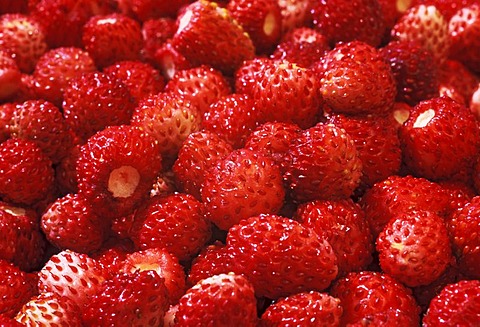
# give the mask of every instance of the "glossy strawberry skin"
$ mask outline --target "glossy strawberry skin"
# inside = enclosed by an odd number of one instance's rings
[[[142,25],[141,28],[143,40],[143,47],[141,51],[142,58],[147,62],[154,64],[155,52],[168,40],[173,36],[177,28],[175,19],[167,17],[163,17],[159,18],[146,20]]]
[[[440,66],[439,71],[439,92],[440,96],[445,95],[449,96],[458,102],[468,107],[469,106],[476,88],[478,87],[479,82],[479,78],[463,64],[459,61],[450,59]]]
[[[192,2],[188,0],[173,0],[163,1],[160,3],[154,0],[132,0],[124,1],[120,0],[119,2],[121,3],[120,9],[127,14],[142,22],[144,22],[149,19],[153,19],[163,17],[175,17],[182,8]]]
[[[0,51],[0,101],[5,102],[3,101],[8,100],[15,95],[20,88],[21,84],[21,77],[22,75],[19,68],[14,59],[12,59],[10,55],[4,51]]]
[[[473,4],[477,2],[477,0],[413,0],[409,6],[414,6],[422,4],[427,5],[432,5],[436,7],[441,13],[444,16],[446,20],[450,20],[460,9],[468,6]]]

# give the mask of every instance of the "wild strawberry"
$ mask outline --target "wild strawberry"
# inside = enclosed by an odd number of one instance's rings
[[[201,191],[202,200],[205,205],[207,218],[221,229],[226,230],[246,218],[263,213],[278,213],[283,204],[285,193],[279,168],[275,164],[272,159],[263,156],[251,150],[245,149],[237,149],[224,158],[219,160],[207,173]]]
[[[469,107],[470,111],[472,111],[477,119],[477,121],[480,117],[480,83],[479,83],[476,88],[475,88],[469,101]]]
[[[126,124],[130,122],[134,107],[134,101],[125,84],[109,75],[99,72],[92,72],[88,73],[84,73],[76,77],[72,78],[66,87],[64,93],[63,110],[65,119],[67,123],[79,138],[84,142],[92,135],[108,126]]]
[[[80,145],[78,144],[71,147],[64,158],[55,166],[55,181],[58,192],[65,195],[78,192],[78,185],[76,171],[76,167],[77,161],[80,155]]]
[[[179,12],[184,6],[188,5],[192,1],[188,0],[165,0],[160,3],[154,0],[117,0],[120,4],[121,11],[131,15],[136,19],[143,22],[149,19],[164,17],[176,17]]]
[[[460,62],[455,60],[448,60],[439,68],[439,96],[446,95],[460,103],[468,107],[470,104],[472,96],[480,81],[480,79],[475,75],[464,65]]]
[[[90,257],[96,261],[100,267],[104,270],[106,275],[106,279],[111,279],[123,268],[125,264],[125,260],[128,254],[135,252],[135,249],[132,241],[126,238],[120,238],[113,236],[111,236],[104,242],[101,248],[97,251],[91,254]]]
[[[63,101],[63,92],[71,79],[83,73],[96,71],[96,67],[92,58],[87,52],[79,48],[71,47],[60,47],[48,51],[39,58],[36,64],[33,74],[34,83],[36,92],[39,97],[49,101],[60,107]]]
[[[423,177],[434,180],[451,179],[463,171],[469,171],[473,165],[474,158],[478,155],[479,147],[479,126],[472,112],[467,108],[446,97],[440,97],[422,101],[411,110],[409,118],[399,129],[399,136],[406,166],[417,175]]]
[[[381,16],[384,22],[385,30],[385,34],[388,34],[393,26],[394,26],[396,22],[403,12],[408,8],[404,8],[410,5],[409,1],[397,0],[399,1],[383,0],[377,0],[378,4],[379,3],[382,14]],[[384,39],[388,39],[388,35],[386,35],[387,37],[384,36]]]
[[[129,326],[155,326],[160,325],[164,315],[168,308],[168,294],[164,283],[164,279],[158,275],[155,271],[148,270],[146,271],[139,271],[129,274],[119,274],[101,284],[98,291],[86,305],[83,314],[83,321],[86,325],[93,326],[112,326],[125,324]]]
[[[174,320],[176,325],[183,326],[198,326],[203,324],[214,326],[241,326],[250,327],[257,326],[257,317],[256,300],[254,294],[254,289],[251,284],[244,276],[231,273],[229,274],[220,274],[204,279],[188,290],[184,296],[180,299]]]
[[[136,60],[140,60],[140,52],[143,47],[143,38],[141,32],[141,27],[139,23],[133,19],[118,13],[106,15],[97,15],[90,18],[83,28],[82,41],[86,50],[92,57],[98,68],[103,68],[119,61]]]
[[[233,150],[231,145],[226,141],[214,133],[206,131],[201,132],[196,132],[192,133],[186,138],[181,147],[177,158],[173,166],[173,171],[175,179],[175,183],[181,191],[191,194],[200,200],[202,196],[200,192],[207,171],[214,165],[216,161],[225,157]]]
[[[85,197],[99,214],[105,217],[118,217],[132,213],[148,195],[155,179],[162,167],[162,159],[159,146],[153,137],[140,128],[127,125],[108,127],[92,136],[81,148],[81,155],[77,162],[78,192]]]
[[[68,250],[64,250],[50,257],[43,267],[38,273],[39,275],[38,288],[41,293],[50,292],[62,297],[66,297],[80,308],[83,308],[100,289],[100,286],[107,276],[107,272],[100,266],[98,262],[86,255]]]
[[[57,294],[50,292],[45,292],[31,298],[28,302],[26,302],[16,316],[15,319],[19,322],[26,326],[50,326],[59,325],[67,327],[78,327],[82,326],[81,317],[79,307],[72,302],[67,298],[59,296]]]
[[[256,57],[253,59],[244,61],[243,63],[237,70],[234,77],[235,81],[234,89],[235,93],[246,93],[250,91],[258,81],[258,76],[264,72],[267,68],[274,64],[274,60],[269,58],[263,57]]]
[[[357,149],[350,136],[342,129],[332,124],[317,123],[319,124],[302,132],[297,139],[291,141],[286,159],[287,160],[285,177],[292,197],[298,202],[303,202],[318,199],[334,200],[350,197],[359,184],[362,172],[362,163]]]
[[[360,0],[349,1],[347,0],[323,0],[314,4],[312,10],[313,24],[320,32],[326,36],[332,46],[339,42],[361,41],[375,47],[379,45],[384,35],[385,27],[382,17],[382,11],[378,1]]]
[[[153,64],[155,60],[155,54],[158,49],[168,40],[172,38],[176,31],[177,27],[175,19],[167,17],[163,17],[155,19],[150,19],[142,23],[141,29],[143,40],[143,47],[141,51],[142,58],[149,62]]]
[[[233,18],[227,9],[219,7],[217,3],[202,0],[198,0],[187,6],[177,18],[178,28],[172,39],[172,45],[194,65],[197,66],[203,64],[209,65],[219,70],[228,75],[232,74],[242,63],[245,60],[252,59],[254,55],[254,47],[250,38]]]
[[[480,44],[479,40],[480,32],[480,3],[476,3],[459,10],[450,20],[448,28],[449,34],[451,38],[451,46],[450,57],[464,63],[468,68],[477,73],[480,73],[480,58],[479,54]]]
[[[175,74],[180,71],[189,69],[195,67],[187,58],[176,49],[172,45],[171,39],[168,40],[154,52],[153,65],[159,69],[166,80],[172,79]]]
[[[216,275],[233,271],[234,259],[224,244],[219,241],[217,241],[212,244],[203,248],[201,252],[193,259],[188,274],[187,281],[187,285],[193,286],[203,279]]]
[[[309,292],[298,293],[279,300],[268,307],[261,317],[262,325],[266,327],[283,326],[287,326],[291,324],[300,325],[307,325],[313,322],[319,326],[339,326],[343,310],[339,299],[333,297],[325,293],[311,291]]]
[[[0,107],[0,143],[5,141],[10,138],[10,125],[13,118],[13,113],[15,109],[16,105],[15,103],[7,102],[8,103],[1,104]]]
[[[164,248],[179,259],[181,261],[188,260],[198,253],[209,240],[211,235],[211,228],[210,224],[204,217],[203,204],[189,194],[174,194],[164,197],[153,197],[146,201],[142,207],[136,211],[131,233],[131,238],[137,248],[144,250],[150,248]]]
[[[432,5],[436,7],[440,11],[447,21],[448,21],[461,9],[468,6],[478,2],[477,0],[414,0],[410,2],[410,6],[414,6],[422,4],[425,5]]]
[[[19,69],[25,73],[31,73],[33,70],[38,59],[47,51],[47,45],[45,41],[45,36],[37,20],[31,16],[20,14],[5,14],[0,17],[0,50],[4,51],[10,55],[15,61]]]
[[[202,115],[208,111],[211,104],[232,93],[231,88],[227,80],[220,71],[204,65],[197,67],[178,71],[168,82],[164,91],[179,95],[180,95],[197,107],[199,111]]]
[[[474,326],[478,323],[480,315],[480,281],[476,280],[463,280],[449,285],[448,285],[432,300],[422,322],[424,327],[442,326],[440,325],[451,326]]]
[[[54,173],[51,160],[46,156],[38,145],[32,141],[16,138],[11,138],[0,144],[0,196],[3,200],[15,203],[30,205],[45,198],[53,189]]]
[[[311,25],[311,7],[312,3],[308,0],[277,0],[279,4],[281,9],[282,19],[282,34],[285,34],[294,29],[302,26]]]
[[[374,249],[372,236],[368,224],[365,220],[365,216],[361,207],[350,199],[334,201],[322,201],[318,200],[301,204],[297,209],[294,218],[303,225],[313,229],[319,235],[325,237],[332,247],[337,259],[339,275],[344,275],[351,271],[360,271],[366,268],[372,261],[372,254]]]
[[[281,8],[278,0],[258,0],[254,1],[244,0],[233,0],[228,3],[226,8],[231,14],[234,19],[240,24],[250,37],[255,47],[256,53],[268,53],[273,49],[280,39],[282,32],[282,17]]]
[[[173,194],[179,191],[175,183],[175,179],[174,174],[171,170],[167,170],[160,173],[157,177],[150,191],[150,197],[159,196],[164,196]]]
[[[367,322],[369,317],[378,313],[384,312],[390,315],[399,315],[403,321],[410,322],[406,326],[418,326],[420,318],[419,316],[420,310],[413,297],[410,290],[388,275],[377,272],[364,271],[348,273],[348,275],[335,281],[331,289],[330,295],[339,299],[344,310],[341,322],[341,325],[352,324],[366,320]]]
[[[8,99],[14,95],[20,89],[21,81],[21,73],[17,64],[13,58],[6,52],[0,50],[0,103]]]

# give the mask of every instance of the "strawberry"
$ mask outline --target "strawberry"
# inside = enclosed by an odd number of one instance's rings
[[[304,226],[293,220],[279,216],[265,214],[248,218],[229,229],[227,237],[227,250],[233,258],[233,271],[245,275],[253,285],[257,296],[264,296],[268,298],[275,299],[306,291],[314,290],[321,291],[327,288],[337,275],[337,264],[336,256],[327,240],[315,233],[313,229]]]
[[[475,88],[469,101],[468,102],[470,103],[469,107],[470,111],[472,111],[477,119],[477,121],[480,117],[480,83],[479,83],[476,88]]]
[[[141,32],[141,25],[133,19],[124,15],[116,13],[105,15],[98,15],[91,17],[83,27],[82,41],[86,50],[92,57],[98,68],[103,68],[119,61],[134,60],[139,60],[141,50],[143,47],[143,38]]]
[[[192,1],[188,0],[168,0],[160,2],[153,0],[116,0],[119,2],[121,11],[126,13],[130,15],[139,21],[144,22],[149,19],[152,19],[164,17],[175,17],[184,6],[188,5]]]
[[[64,93],[63,110],[65,119],[67,123],[79,138],[84,142],[92,135],[108,126],[126,124],[130,122],[134,107],[134,101],[126,85],[122,82],[105,73],[97,72],[88,72],[72,78],[66,87]]]
[[[293,199],[298,202],[304,202],[319,199],[332,200],[350,197],[359,184],[362,172],[362,163],[357,149],[350,136],[342,129],[332,124],[318,124],[302,132],[297,139],[291,141],[286,158],[286,172],[284,176]]]
[[[86,305],[83,314],[83,323],[89,326],[112,326],[125,324],[129,326],[156,326],[160,324],[168,307],[168,296],[164,281],[155,271],[149,270],[147,271],[137,271],[131,274],[119,274],[101,284],[98,291]]]
[[[208,111],[211,104],[232,93],[228,82],[225,76],[219,71],[208,66],[204,65],[197,67],[178,71],[168,82],[164,91],[180,95],[197,107],[202,115]]]
[[[48,51],[41,56],[36,63],[33,75],[36,91],[38,96],[53,103],[58,106],[62,106],[63,96],[63,92],[69,81],[76,76],[84,72],[92,72],[97,69],[90,55],[85,51],[79,48],[71,47],[60,47]]]
[[[382,18],[382,12],[381,7],[378,1],[362,0],[355,0],[351,1],[345,0],[323,0],[315,3],[312,9],[313,24],[320,32],[326,36],[332,46],[339,42],[361,41],[375,47],[379,45],[384,34],[385,28],[384,22]]]
[[[206,131],[191,133],[184,141],[172,169],[174,174],[175,183],[181,191],[191,194],[200,200],[202,196],[200,192],[207,171],[214,165],[216,161],[225,157],[233,150],[231,145],[226,141],[214,133]]]
[[[47,50],[47,45],[45,41],[45,36],[37,20],[30,16],[23,14],[5,14],[0,17],[0,50],[4,51],[10,55],[15,61],[19,69],[25,73],[31,73],[33,70],[37,61]]]
[[[234,19],[240,24],[250,37],[257,53],[269,53],[273,49],[280,39],[282,32],[282,17],[281,8],[278,0],[258,0],[254,1],[246,0],[230,0],[226,8]]]
[[[7,316],[3,314],[0,314],[0,326],[3,327],[20,327],[25,326],[17,321],[13,318]]]
[[[422,4],[425,5],[432,5],[436,7],[440,11],[447,21],[448,21],[461,9],[468,6],[478,2],[478,0],[414,0],[410,2],[410,6],[414,6]]]
[[[411,109],[409,119],[399,128],[399,136],[406,166],[415,174],[433,180],[452,179],[464,171],[468,172],[473,165],[474,158],[478,155],[479,145],[479,127],[473,113],[466,108],[447,97],[439,97],[423,101]]]
[[[266,327],[282,326],[286,327],[291,325],[306,326],[314,322],[318,326],[339,326],[343,310],[339,299],[333,297],[325,293],[311,291],[292,295],[279,300],[268,307],[261,317],[262,325]]]
[[[83,195],[91,204],[96,212],[105,217],[118,217],[132,213],[148,195],[155,179],[162,167],[162,160],[159,145],[152,136],[140,128],[128,125],[110,126],[92,136],[81,148],[81,153],[77,163],[78,192]]]
[[[382,115],[391,111],[396,97],[396,88],[395,79],[389,64],[385,62],[379,50],[363,42],[355,41],[347,43],[340,43],[332,50],[327,53],[318,64],[321,72],[321,92],[326,103],[334,112],[346,114],[369,114]]]
[[[104,270],[106,275],[106,279],[111,279],[123,268],[125,264],[125,260],[128,254],[135,252],[134,246],[132,241],[126,238],[120,238],[113,236],[111,236],[104,242],[101,248],[97,251],[91,254],[90,257],[96,261],[100,267]]]
[[[0,9],[0,14],[9,13],[26,13],[28,10],[28,4],[29,0],[5,0],[2,4],[1,8]]]
[[[451,38],[451,46],[450,57],[464,63],[468,68],[476,73],[480,73],[480,66],[479,62],[480,58],[478,52],[480,48],[480,43],[478,39],[480,35],[479,29],[480,25],[480,4],[478,2],[463,8],[453,15],[449,22],[448,31]]]
[[[246,93],[250,91],[258,81],[258,77],[269,67],[270,67],[274,64],[274,60],[269,58],[263,57],[256,57],[252,59],[244,61],[235,73],[234,80],[234,89],[235,93]]]
[[[13,264],[7,261],[0,259],[0,275],[2,276],[2,280],[0,283],[0,298],[2,299],[0,302],[0,314],[12,319],[21,308],[29,299],[35,295],[36,291],[36,286],[29,277],[29,275]],[[0,319],[0,326],[4,326],[1,321]]]
[[[154,63],[155,54],[158,48],[159,48],[168,40],[172,38],[176,31],[177,27],[175,19],[167,17],[163,17],[155,19],[151,19],[144,21],[141,27],[142,36],[143,40],[143,47],[141,51],[142,56],[147,62]]]
[[[6,201],[27,205],[31,205],[45,198],[53,189],[54,173],[51,160],[46,156],[38,145],[32,141],[16,138],[11,138],[0,144],[0,198]]]
[[[278,213],[283,204],[285,193],[281,174],[279,169],[271,159],[251,150],[245,149],[239,149],[232,152],[224,158],[219,160],[206,174],[201,192],[201,197],[206,209],[206,217],[222,230],[227,230],[244,219],[264,213]]]
[[[67,298],[59,296],[57,294],[50,292],[45,292],[33,297],[26,303],[23,306],[14,319],[26,326],[53,326],[78,327],[82,326],[81,318],[78,306],[77,306]]]
[[[479,84],[480,79],[475,75],[464,65],[460,62],[455,60],[448,60],[439,68],[439,96],[446,95],[468,107],[470,103],[475,90]]]
[[[143,250],[151,248],[164,248],[181,261],[185,261],[196,255],[209,240],[211,236],[211,227],[209,222],[205,218],[202,203],[190,195],[178,193],[163,197],[158,196],[149,199],[144,204],[135,214],[133,225],[130,235],[136,247]]]
[[[191,62],[172,45],[171,39],[169,39],[155,51],[154,56],[152,60],[155,67],[159,69],[166,80],[172,79],[175,74],[180,71],[189,69],[195,67]]]
[[[409,1],[397,0],[398,1],[384,0],[377,0],[380,6],[381,12],[382,12],[381,16],[384,22],[385,29],[385,33],[387,37],[384,36],[384,40],[386,37],[388,40],[388,35],[391,29],[395,24],[397,20],[406,9],[405,7],[410,5]]]
[[[476,280],[464,280],[448,285],[432,300],[422,322],[425,327],[446,325],[444,326],[474,326],[478,323],[480,316],[480,281]]]
[[[78,187],[76,171],[76,164],[78,159],[80,155],[80,145],[78,144],[71,147],[64,158],[55,166],[55,181],[59,194],[78,193]]]
[[[172,39],[172,45],[194,65],[197,66],[203,64],[209,65],[219,70],[228,75],[232,74],[242,63],[245,60],[252,59],[255,51],[252,41],[248,35],[228,11],[227,9],[219,7],[216,3],[203,0],[198,0],[187,6],[177,18],[178,28]]]
[[[353,272],[342,278],[336,280],[331,289],[330,295],[339,299],[344,310],[340,325],[354,324],[363,321],[367,321],[378,313],[385,313],[390,316],[393,321],[401,319],[409,323],[401,326],[419,326],[419,316],[420,310],[413,297],[410,290],[388,275],[378,272],[363,271],[359,272]]]
[[[277,0],[281,8],[282,20],[281,27],[282,25],[282,34],[285,34],[294,29],[298,27],[306,26],[311,24],[311,12],[312,2],[309,0]]]
[[[104,241],[105,235],[105,224],[96,213],[94,209],[86,199],[79,194],[68,194],[52,203],[47,210],[41,217],[41,227],[46,236],[47,240],[61,250],[68,249],[76,252],[85,253],[90,253],[99,249]],[[71,235],[75,235],[74,239]]]
[[[303,225],[313,229],[319,235],[324,237],[330,243],[337,258],[339,274],[341,276],[351,271],[360,271],[366,268],[372,261],[372,254],[374,249],[372,236],[368,224],[365,220],[365,216],[361,207],[350,199],[334,201],[324,201],[318,200],[310,202],[306,202],[299,205],[294,215],[294,219]]]
[[[21,83],[21,73],[17,64],[11,57],[7,52],[0,50],[0,101],[2,102],[8,99],[14,95],[20,89]]]
[[[254,294],[254,289],[247,279],[241,275],[232,273],[228,274],[220,274],[205,279],[199,282],[187,291],[185,295],[180,299],[174,320],[176,326],[198,326],[202,325],[211,326],[238,326],[253,327],[257,325],[257,319],[256,300]]]

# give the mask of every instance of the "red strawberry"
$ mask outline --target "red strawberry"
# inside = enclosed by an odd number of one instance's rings
[[[375,47],[379,45],[384,35],[385,28],[381,7],[378,1],[362,0],[355,0],[351,1],[345,0],[322,0],[313,5],[312,12],[313,21],[314,25],[320,32],[326,36],[332,46],[339,42],[361,41]]]
[[[98,214],[104,217],[118,217],[130,214],[146,199],[155,179],[162,167],[162,160],[159,146],[153,137],[140,128],[128,125],[108,127],[92,136],[85,145],[81,146],[81,155],[77,162],[78,192],[83,195],[91,204]]]
[[[234,77],[235,81],[235,93],[246,93],[250,91],[258,81],[258,76],[264,72],[267,68],[272,66],[275,63],[273,59],[262,57],[256,57],[253,59],[244,61],[243,63],[237,70]]]
[[[342,129],[332,124],[317,123],[319,124],[302,132],[297,139],[291,140],[287,156],[286,172],[284,176],[287,182],[292,197],[298,202],[303,202],[317,199],[336,200],[350,197],[359,184],[362,172],[362,163],[357,149],[350,136]]]
[[[283,204],[285,193],[282,177],[279,169],[271,159],[251,150],[245,149],[237,149],[224,158],[219,160],[207,173],[201,191],[201,196],[206,209],[206,217],[222,230],[227,230],[232,226],[247,218],[264,213],[278,213]]]
[[[406,166],[417,175],[423,177],[434,180],[455,179],[457,174],[471,170],[474,160],[479,152],[479,126],[472,112],[465,107],[446,97],[440,97],[422,101],[413,108],[407,121],[400,127],[399,136]]]
[[[424,327],[443,326],[473,326],[477,325],[480,318],[480,280],[463,280],[449,285],[448,285],[432,300],[422,322]]]
[[[16,104],[12,102],[6,102],[8,103],[1,104],[0,107],[0,143],[5,141],[10,138],[10,125],[13,118],[13,113],[15,110]]]
[[[150,19],[144,22],[141,27],[142,34],[143,40],[143,47],[141,51],[142,57],[149,62],[154,63],[155,54],[158,49],[168,40],[172,38],[176,31],[177,27],[175,19],[166,17],[162,17],[155,19]]]
[[[385,313],[391,316],[389,320],[393,322],[400,319],[409,323],[401,326],[419,326],[419,316],[420,310],[413,297],[410,290],[386,274],[375,272],[363,271],[361,272],[353,272],[342,278],[335,281],[331,289],[330,295],[339,299],[344,311],[341,322],[341,325],[353,324],[364,321],[368,321],[370,317],[380,313]],[[395,318],[398,314],[399,318]]]
[[[469,101],[470,105],[469,106],[470,109],[474,114],[477,119],[477,121],[480,117],[480,82],[476,88],[475,88],[471,97]]]
[[[20,89],[21,85],[21,73],[17,64],[11,57],[7,52],[0,50],[0,103],[10,98]]]
[[[141,32],[141,27],[139,23],[131,18],[117,13],[106,15],[97,15],[90,18],[83,28],[82,41],[86,50],[94,60],[98,68],[103,68],[119,61],[134,60],[139,60],[141,50],[143,47],[143,38]]]
[[[318,64],[321,72],[321,91],[326,104],[335,112],[347,114],[368,114],[381,115],[390,112],[395,101],[396,93],[396,86],[395,79],[389,64],[385,62],[379,50],[363,42],[354,41],[349,43],[340,43],[332,50],[328,52]]]
[[[233,18],[229,12],[224,8],[219,7],[216,3],[203,0],[198,0],[187,6],[177,18],[178,28],[172,40],[172,45],[191,62],[195,66],[203,64],[209,65],[219,70],[228,75],[232,74],[242,63],[245,60],[252,59],[254,55],[254,47],[250,38]]]
[[[269,327],[284,327],[292,325],[305,326],[315,323],[316,326],[339,326],[343,310],[340,300],[331,296],[326,293],[322,293],[314,291],[295,294],[281,299],[268,307],[261,317],[262,326]]]
[[[228,251],[227,247],[219,241],[216,242],[208,246],[204,247],[202,251],[192,261],[191,267],[190,267],[187,279],[187,285],[193,286],[203,279],[216,275],[233,271],[234,263],[234,259]]]
[[[401,15],[407,8],[406,7],[410,5],[409,1],[397,0],[399,1],[383,0],[377,0],[378,4],[379,3],[382,14],[382,18],[386,29],[384,34],[388,34],[393,26],[394,26],[397,20]]]
[[[373,239],[363,211],[360,206],[349,199],[344,200],[332,201],[319,201],[307,202],[300,205],[296,211],[294,219],[298,221],[303,225],[313,229],[319,235],[324,237],[330,243],[337,258],[339,275],[344,275],[351,271],[360,271],[366,268],[371,262],[374,248]]]
[[[278,0],[258,0],[254,1],[246,0],[230,0],[226,8],[234,19],[240,24],[250,37],[255,47],[256,53],[268,53],[273,49],[280,39],[282,32],[282,17],[281,8]]]
[[[475,75],[464,65],[460,62],[455,60],[448,60],[439,68],[439,92],[440,96],[445,95],[449,96],[458,102],[468,107],[472,98],[473,93],[479,84],[480,79]]]
[[[126,124],[130,122],[134,107],[134,102],[126,85],[120,81],[106,74],[99,72],[84,73],[71,79],[64,91],[64,100],[63,105],[64,117],[70,127],[82,141],[86,141],[92,135],[108,126]]]
[[[468,6],[478,2],[478,0],[414,0],[410,2],[410,6],[414,6],[422,4],[427,5],[432,5],[436,7],[440,11],[447,21],[448,21],[461,9]]]
[[[180,71],[189,69],[195,66],[182,54],[174,48],[172,44],[171,39],[170,39],[158,48],[155,52],[153,60],[153,64],[159,69],[166,80],[172,79],[175,74]]]
[[[19,69],[25,73],[31,73],[33,70],[37,61],[47,49],[47,45],[45,41],[45,36],[37,20],[30,16],[22,14],[5,14],[0,17],[0,50],[4,51],[10,55],[15,61]]]
[[[3,314],[0,314],[0,326],[3,327],[22,327],[26,325],[20,323],[13,318],[7,316]],[[15,1],[17,0],[13,0],[11,1]]]
[[[80,155],[80,145],[78,144],[71,147],[66,155],[55,167],[55,181],[59,194],[78,193],[78,187],[76,171],[76,164],[78,159]]]
[[[188,0],[165,0],[160,3],[155,0],[117,0],[120,4],[120,8],[122,11],[131,15],[136,19],[143,22],[149,19],[164,17],[175,17],[184,6],[188,5],[192,1]]]
[[[181,191],[191,194],[200,200],[202,196],[200,192],[207,171],[214,165],[216,161],[225,157],[233,150],[231,145],[226,141],[215,134],[207,131],[195,132],[190,134],[183,143],[173,167],[175,183]]]
[[[106,273],[106,279],[110,279],[116,275],[124,266],[127,255],[135,251],[134,246],[132,241],[126,238],[120,239],[114,236],[107,239],[103,244],[101,249],[91,254],[91,258],[95,260],[98,264]]]
[[[285,34],[290,31],[298,27],[306,26],[307,25],[311,25],[311,12],[310,14],[312,3],[310,0],[277,0],[279,4],[281,9],[282,19],[282,34]]]
[[[47,196],[53,189],[54,173],[51,160],[46,156],[37,144],[29,140],[16,138],[9,139],[0,144],[0,198],[6,201],[27,205],[31,205]]]
[[[257,326],[257,319],[256,301],[253,287],[245,277],[231,273],[229,274],[220,274],[204,279],[188,290],[186,294],[181,298],[174,319],[175,325],[182,326],[198,326],[202,325],[211,326],[232,326],[252,327]]]
[[[0,12],[1,14],[8,13],[26,13],[28,10],[29,0],[6,0],[2,3],[2,7],[0,8]]]

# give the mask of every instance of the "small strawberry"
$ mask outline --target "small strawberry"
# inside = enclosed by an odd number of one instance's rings
[[[190,287],[196,284],[203,279],[216,275],[233,271],[234,264],[234,260],[225,245],[219,241],[217,241],[212,244],[205,247],[202,250],[192,261],[188,274],[187,283]]]
[[[308,0],[277,0],[279,4],[281,9],[282,19],[282,34],[285,34],[294,29],[301,26],[311,25],[311,13],[312,1]]]
[[[477,325],[480,318],[480,281],[476,280],[463,280],[449,285],[448,285],[432,300],[422,322],[424,327],[443,326],[473,326]]]
[[[232,152],[224,158],[219,160],[207,173],[201,191],[201,197],[206,209],[206,217],[222,230],[227,230],[232,226],[247,218],[264,213],[277,214],[283,204],[285,193],[282,177],[279,169],[271,158],[265,157],[254,151],[246,149],[239,149]]]
[[[78,144],[71,147],[64,158],[55,166],[55,180],[56,186],[60,194],[66,195],[70,193],[78,193],[78,185],[76,171],[76,167],[77,161],[80,155],[80,145]]]
[[[22,75],[16,62],[11,57],[7,52],[0,50],[0,103],[10,98],[15,95],[20,88],[21,84],[21,77]]]
[[[269,327],[284,327],[293,325],[302,326],[307,326],[314,323],[317,326],[321,327],[336,326],[340,326],[340,322],[343,310],[340,300],[325,293],[312,291],[308,292],[298,293],[279,300],[268,307],[261,317],[262,326]]]
[[[398,19],[401,15],[407,8],[404,7],[411,5],[406,1],[400,0],[396,1],[386,0],[377,0],[378,4],[379,3],[382,14],[382,18],[384,22],[385,28],[386,28],[385,33],[388,37],[388,34],[395,24]],[[385,40],[385,35],[384,38]]]
[[[144,22],[149,19],[164,17],[176,17],[183,7],[189,4],[192,0],[164,0],[160,2],[153,0],[116,0],[119,2],[121,11],[129,14],[138,20]]]
[[[458,102],[468,107],[472,98],[473,93],[479,84],[480,79],[475,75],[464,65],[458,61],[449,59],[439,69],[439,96],[445,95],[449,96]],[[455,95],[459,95],[456,98]]]
[[[440,11],[448,22],[459,10],[463,8],[471,5],[478,2],[478,0],[414,0],[410,2],[410,6],[414,6],[422,4],[425,5],[432,5],[436,7]]]
[[[106,279],[111,279],[123,268],[125,264],[125,260],[130,253],[136,252],[132,241],[126,238],[120,238],[113,236],[111,236],[104,242],[101,248],[97,251],[91,254],[90,257],[95,260],[98,264],[105,272]]]
[[[274,60],[269,58],[263,57],[256,57],[252,59],[244,61],[240,67],[236,70],[234,78],[234,89],[235,93],[246,93],[250,91],[258,81],[258,76],[262,74],[267,68],[272,66],[275,62]]]
[[[158,49],[170,39],[172,38],[176,31],[177,27],[175,19],[167,17],[163,17],[155,19],[150,19],[142,23],[141,29],[143,40],[143,47],[141,51],[142,56],[147,62],[154,63],[155,54]]]
[[[155,67],[159,69],[166,80],[172,79],[175,74],[180,71],[189,69],[195,67],[187,58],[176,49],[172,45],[171,39],[167,41],[155,51],[154,56],[152,60]]]
[[[254,294],[254,290],[251,284],[244,276],[232,273],[216,275],[205,279],[199,282],[187,291],[185,295],[180,299],[174,320],[176,326],[198,326],[202,325],[211,326],[232,326],[252,327],[257,326],[257,317],[256,300]]]

